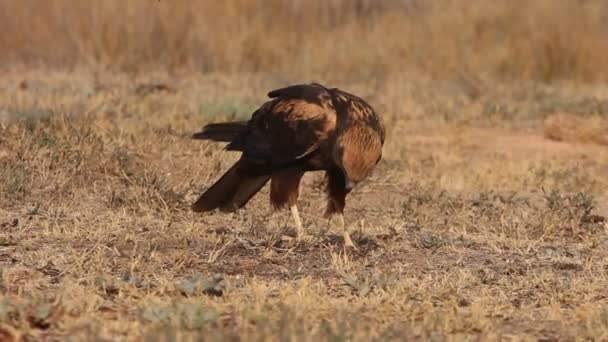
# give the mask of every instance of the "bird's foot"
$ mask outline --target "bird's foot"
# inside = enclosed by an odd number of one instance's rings
[[[350,236],[348,232],[345,231],[343,235],[345,249],[351,249],[357,251],[358,251],[358,247],[355,245]]]
[[[357,246],[354,244],[351,238],[344,221],[344,217],[343,214],[339,214],[338,217],[338,225],[340,228],[343,234],[344,245],[345,249],[358,250]]]

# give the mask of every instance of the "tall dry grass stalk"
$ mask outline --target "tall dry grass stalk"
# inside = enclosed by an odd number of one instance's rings
[[[608,79],[608,64],[604,62],[608,52],[608,3],[602,0],[437,0],[433,1],[411,0],[264,0],[189,1],[185,0],[95,0],[89,1],[55,0],[0,1],[0,61],[5,69],[17,65],[41,65],[64,68],[81,67],[112,69],[124,71],[141,71],[156,68],[228,72],[262,72],[298,76],[382,77],[394,73],[418,72],[439,78],[459,76],[463,73],[486,74],[508,78],[522,78],[546,80],[569,79],[588,81]]]

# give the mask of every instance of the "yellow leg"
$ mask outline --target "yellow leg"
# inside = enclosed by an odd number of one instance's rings
[[[351,239],[346,227],[343,214],[341,213],[339,214],[338,215],[338,223],[343,233],[344,245],[345,247],[350,248],[357,249],[356,245],[355,245]]]
[[[298,239],[302,238],[304,236],[304,232],[301,219],[296,205],[295,204],[290,207],[290,208],[292,216],[296,226],[296,235]]]

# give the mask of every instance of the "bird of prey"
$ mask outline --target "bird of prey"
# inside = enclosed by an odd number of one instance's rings
[[[256,110],[248,121],[207,124],[199,133],[194,134],[191,138],[223,142],[227,142],[225,150],[242,152],[240,159],[194,202],[191,207],[194,212],[204,212],[216,209],[229,212],[242,207],[270,180],[270,201],[275,209],[289,206],[295,224],[298,239],[303,236],[304,232],[297,206],[300,180],[306,171],[325,171],[327,181],[326,190],[328,198],[325,216],[329,220],[335,213],[338,217],[346,247],[355,247],[345,226],[343,213],[346,197],[357,184],[368,177],[382,157],[382,150],[385,138],[385,128],[378,113],[363,99],[336,88],[329,88],[317,83],[289,86],[268,92],[269,100]]]

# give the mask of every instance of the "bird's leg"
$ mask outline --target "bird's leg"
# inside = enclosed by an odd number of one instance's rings
[[[304,230],[297,206],[297,202],[299,193],[299,184],[304,173],[303,169],[297,168],[289,168],[273,172],[271,180],[270,198],[271,202],[275,208],[280,208],[285,205],[289,205],[291,215],[296,227],[296,238],[299,240],[304,237]]]
[[[291,213],[296,226],[296,235],[297,239],[301,239],[304,235],[304,231],[298,209],[296,204],[292,204],[290,207]]]
[[[344,217],[343,213],[339,213],[338,216],[338,223],[341,228],[343,233],[344,245],[346,248],[350,248],[357,249],[356,245],[352,241],[345,224]]]
[[[345,188],[346,181],[343,172],[334,170],[326,172],[328,198],[327,207],[325,213],[326,218],[330,219],[332,215],[338,215],[338,223],[343,234],[344,244],[346,248],[351,248],[356,249],[355,245],[351,239],[344,221],[343,211],[344,211],[346,195],[351,191]]]

